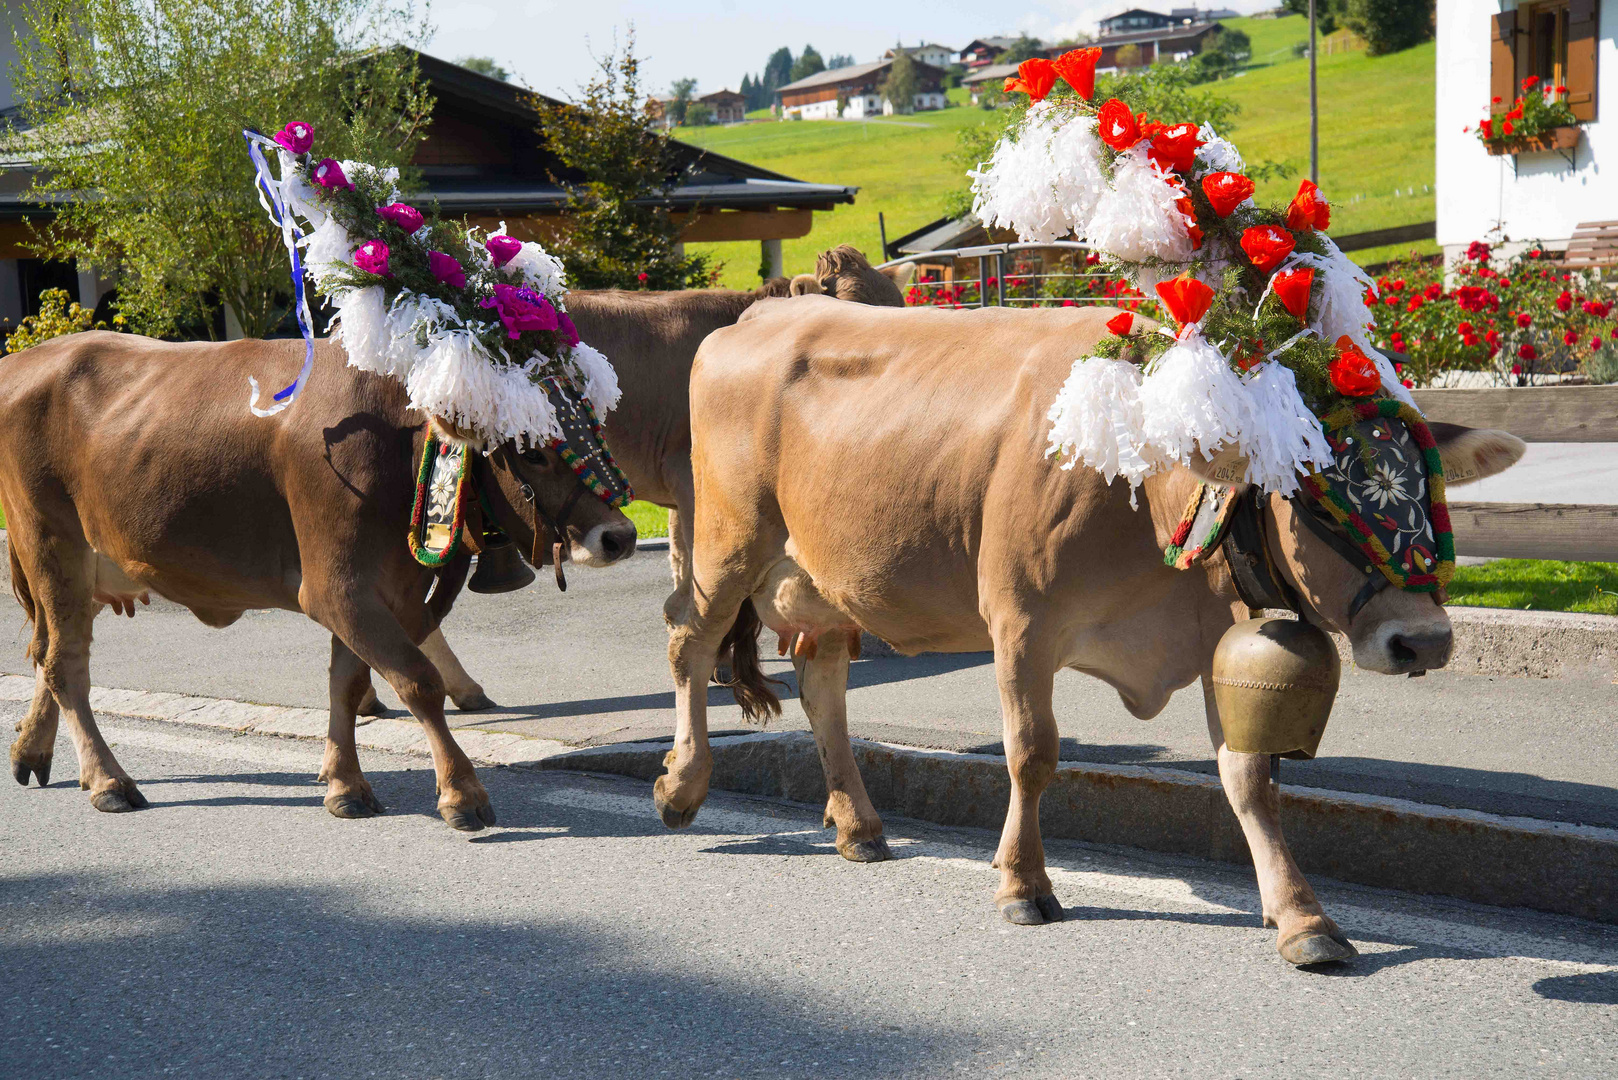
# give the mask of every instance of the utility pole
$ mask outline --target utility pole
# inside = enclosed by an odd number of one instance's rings
[[[1309,64],[1310,104],[1310,178],[1312,183],[1318,184],[1319,179],[1318,162],[1318,111],[1317,88],[1317,57],[1318,45],[1316,33],[1316,0],[1309,0]]]

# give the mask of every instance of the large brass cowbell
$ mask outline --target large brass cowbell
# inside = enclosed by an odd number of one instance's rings
[[[1234,625],[1220,640],[1213,661],[1214,694],[1227,747],[1233,751],[1307,759],[1315,757],[1340,683],[1341,665],[1335,646],[1323,631],[1299,619],[1250,619]]]

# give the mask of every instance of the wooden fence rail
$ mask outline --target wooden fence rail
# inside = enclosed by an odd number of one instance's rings
[[[1527,442],[1589,443],[1618,443],[1618,385],[1487,389],[1441,389],[1416,391],[1414,396],[1429,420],[1509,431]],[[1450,502],[1458,554],[1480,556],[1618,562],[1618,505],[1466,502]]]

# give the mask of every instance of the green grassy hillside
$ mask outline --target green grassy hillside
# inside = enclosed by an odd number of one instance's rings
[[[805,238],[784,243],[787,272],[811,270],[815,252],[850,242],[874,257],[879,249],[877,212],[885,214],[890,239],[940,217],[944,195],[960,182],[960,168],[945,159],[961,128],[1000,121],[1000,115],[967,106],[931,113],[858,122],[818,121],[767,121],[721,128],[678,129],[677,138],[805,180],[859,186],[855,205],[816,215],[815,229]],[[1433,219],[1435,48],[1431,43],[1390,56],[1371,59],[1361,51],[1320,57],[1319,70],[1321,185],[1334,204],[1333,233],[1342,234]],[[1231,135],[1250,162],[1276,161],[1286,167],[1285,177],[1261,184],[1259,197],[1285,202],[1308,171],[1308,64],[1292,52],[1307,33],[1304,19],[1229,19],[1253,40],[1253,66],[1244,74],[1215,87],[1243,108]],[[753,244],[691,245],[726,262],[723,284],[747,288],[757,283],[758,246]],[[1387,257],[1386,251],[1356,253],[1365,263]]]

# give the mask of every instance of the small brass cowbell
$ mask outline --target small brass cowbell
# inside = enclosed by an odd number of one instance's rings
[[[477,566],[466,587],[473,593],[494,594],[515,591],[523,588],[535,580],[536,575],[524,561],[515,543],[503,536],[486,538],[484,547],[477,557]]]
[[[1299,619],[1249,619],[1232,626],[1220,639],[1213,661],[1214,694],[1228,748],[1236,752],[1271,754],[1306,759],[1315,757],[1340,683],[1341,665],[1335,646],[1326,633]]]

